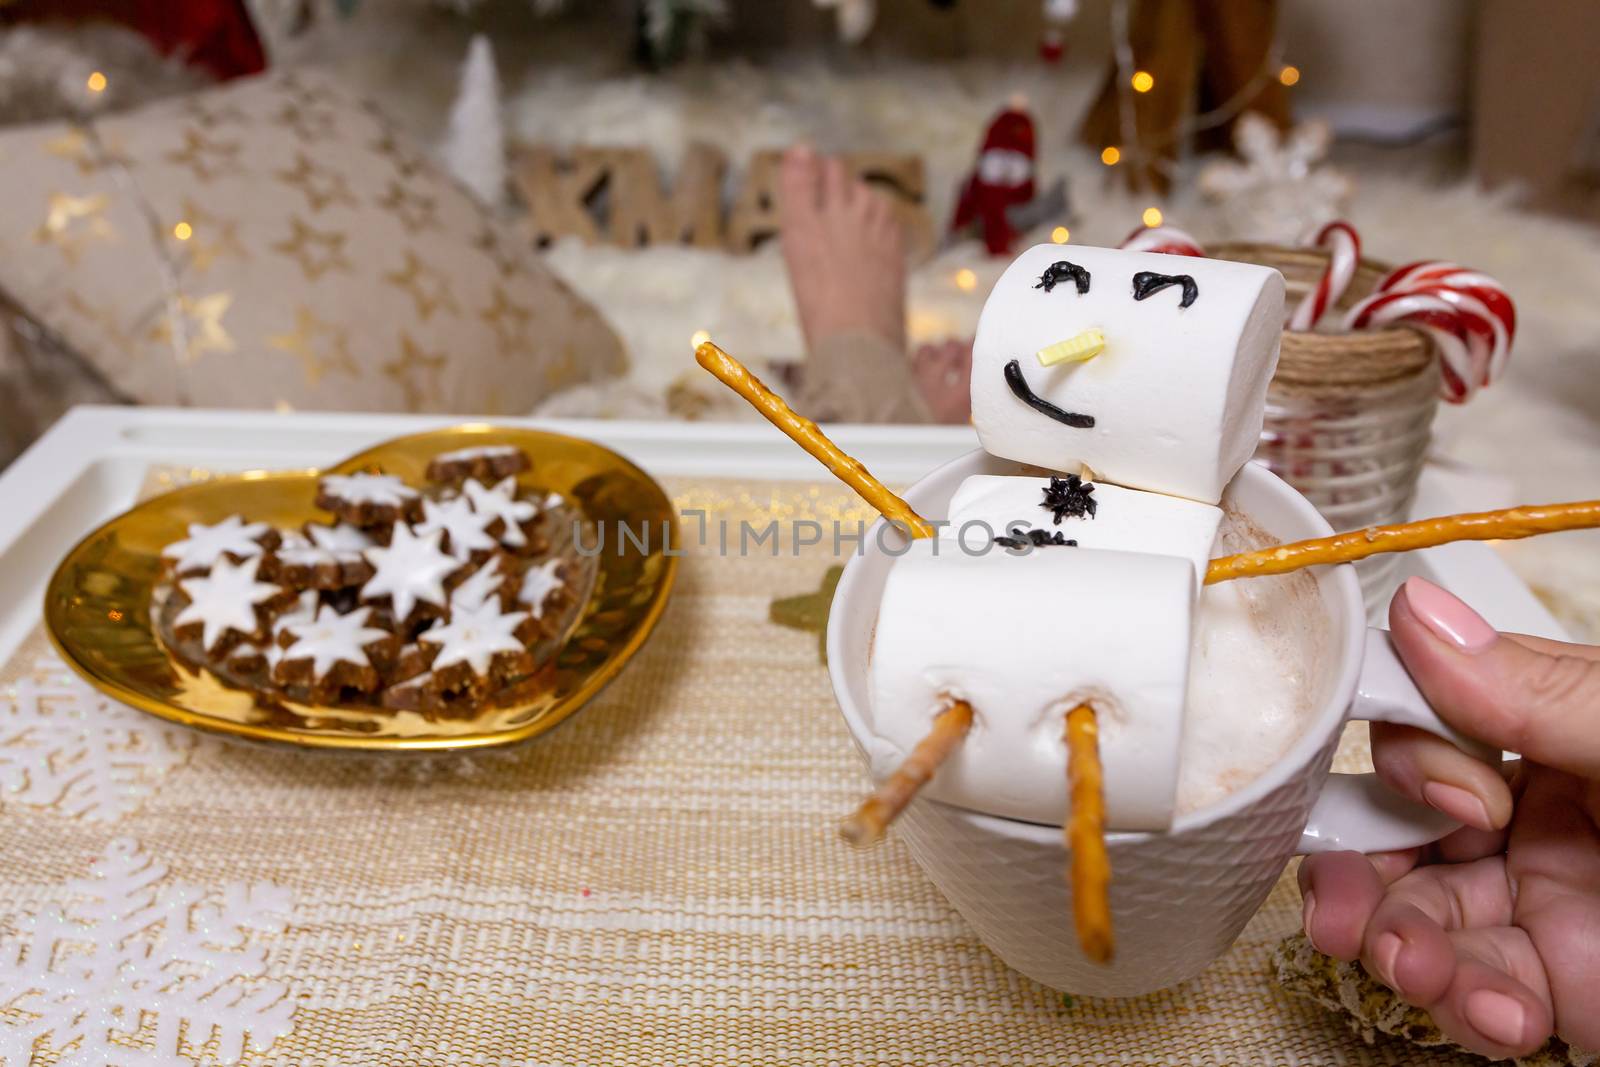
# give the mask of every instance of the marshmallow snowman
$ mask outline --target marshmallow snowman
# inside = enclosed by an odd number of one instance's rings
[[[880,776],[908,753],[951,699],[966,699],[975,710],[972,730],[923,791],[932,799],[1005,817],[1056,824],[1068,813],[1064,713],[1087,700],[1097,711],[1109,829],[1165,830],[1174,816],[1195,605],[1223,514],[1217,504],[1226,485],[1254,450],[1262,426],[1266,388],[1276,364],[1284,303],[1283,277],[1267,267],[1189,257],[1050,244],[1026,250],[1002,275],[984,306],[973,349],[971,418],[986,452],[1060,474],[1037,477],[973,476],[957,488],[941,539],[917,542],[891,569],[875,630],[871,663],[873,767]],[[1001,543],[976,555],[970,525],[994,530]]]

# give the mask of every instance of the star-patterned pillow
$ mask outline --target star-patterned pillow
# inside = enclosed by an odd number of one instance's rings
[[[626,370],[622,344],[595,310],[542,266],[517,238],[378,113],[324,74],[291,70],[80,125],[36,126],[0,133],[0,156],[7,174],[5,211],[0,214],[0,289],[12,305],[91,366],[116,395],[146,404],[520,414],[565,386],[602,380]]]

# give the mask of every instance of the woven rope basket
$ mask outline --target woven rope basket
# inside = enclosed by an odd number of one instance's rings
[[[1305,495],[1336,529],[1347,530],[1406,518],[1431,439],[1431,428],[1438,401],[1438,368],[1431,342],[1417,330],[1394,326],[1357,332],[1282,332],[1280,361],[1268,392],[1263,433],[1255,457]],[[1314,286],[1328,263],[1328,254],[1320,250],[1238,242],[1211,249],[1212,257],[1274,266],[1287,282],[1285,316]],[[1398,557],[1380,555],[1355,567],[1370,605],[1388,597]],[[1335,323],[1391,270],[1385,264],[1362,259],[1350,287],[1327,316]]]
[[[1287,391],[1342,395],[1391,384],[1429,371],[1434,359],[1430,344],[1423,334],[1405,327],[1395,326],[1348,333],[1284,331],[1274,386]],[[1230,243],[1207,250],[1212,258],[1261,264],[1278,269],[1286,277],[1288,309],[1292,309],[1315,285],[1328,263],[1328,254],[1322,250],[1249,243]],[[1372,292],[1391,266],[1363,258],[1348,289],[1328,314],[1332,320]]]

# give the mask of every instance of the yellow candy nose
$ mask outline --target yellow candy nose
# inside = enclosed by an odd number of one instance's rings
[[[1041,364],[1048,367],[1063,362],[1081,362],[1089,360],[1102,353],[1105,347],[1105,338],[1100,328],[1090,328],[1066,340],[1055,343],[1037,351],[1037,357]]]

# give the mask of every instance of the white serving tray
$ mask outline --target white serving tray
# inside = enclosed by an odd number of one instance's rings
[[[75,408],[0,476],[0,662],[6,658],[39,621],[42,590],[60,557],[85,534],[131,505],[151,466],[188,466],[215,471],[317,467],[337,461],[384,439],[474,420],[470,417],[248,412],[86,406]],[[767,425],[496,418],[496,423],[530,426],[587,438],[611,447],[658,476],[701,476],[810,481],[825,476],[816,462]],[[1484,544],[1462,543],[1407,555],[1401,573],[1423,575],[1463,596],[1500,629],[1565,639],[1563,629],[1496,554]],[[935,466],[977,446],[969,427],[902,427],[843,425],[828,427],[829,436],[890,484],[908,484]],[[1477,473],[1430,466],[1424,476],[1415,511],[1419,515],[1507,506],[1510,489]]]

